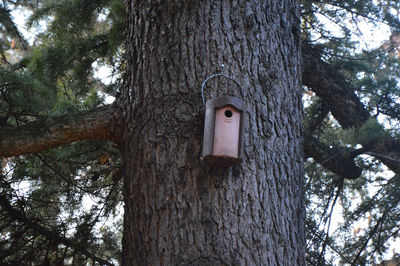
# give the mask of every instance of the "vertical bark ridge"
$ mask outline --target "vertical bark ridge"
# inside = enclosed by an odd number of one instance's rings
[[[298,21],[298,3],[291,1],[128,1],[128,28],[127,43],[128,65],[125,90],[121,99],[121,106],[128,106],[123,112],[126,126],[123,135],[123,153],[125,168],[124,191],[125,205],[123,252],[123,265],[304,265],[304,241],[301,136],[299,45],[293,30]],[[200,85],[206,77],[221,70],[221,64],[225,65],[224,72],[239,81],[246,91],[247,117],[249,124],[246,133],[246,160],[238,167],[223,169],[212,168],[200,161],[203,129],[203,107],[201,102]],[[208,98],[224,94],[240,96],[239,88],[229,80],[213,79],[206,88]]]

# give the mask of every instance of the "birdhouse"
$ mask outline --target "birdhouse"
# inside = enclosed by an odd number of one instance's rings
[[[243,139],[245,127],[245,106],[243,101],[238,98],[230,96],[224,96],[209,100],[206,102],[205,118],[202,159],[208,164],[220,167],[227,167],[237,165],[241,163],[244,157],[243,143]]]

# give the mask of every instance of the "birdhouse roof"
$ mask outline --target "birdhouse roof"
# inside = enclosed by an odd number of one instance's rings
[[[206,105],[208,106],[212,106],[215,108],[221,108],[230,105],[234,107],[238,110],[243,111],[244,109],[244,102],[240,99],[236,97],[230,96],[223,96],[213,99],[207,101]]]

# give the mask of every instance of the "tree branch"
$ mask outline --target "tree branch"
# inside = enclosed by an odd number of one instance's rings
[[[309,123],[307,127],[307,132],[311,134],[316,130],[320,128],[323,122],[323,121],[329,113],[330,112],[329,108],[324,101],[320,103],[316,103],[320,106],[317,106],[318,110],[313,114],[312,114],[310,120],[309,118]]]
[[[35,153],[44,150],[80,140],[89,139],[109,139],[115,142],[118,142],[117,134],[115,134],[115,117],[112,106],[108,106],[98,107],[91,110],[79,113],[57,117],[50,117],[46,119],[35,121],[23,126],[17,127],[0,127],[0,157],[7,157],[25,154]]]
[[[334,116],[344,129],[351,127],[359,127],[370,117],[368,112],[360,101],[352,88],[346,81],[344,76],[332,66],[322,61],[320,53],[314,48],[312,48],[308,43],[303,43],[302,51],[303,63],[303,72],[302,79],[304,85],[310,88],[321,98],[325,101]]]
[[[10,10],[7,9],[3,7],[0,7],[0,24],[6,29],[7,33],[11,35],[13,37],[18,39],[20,43],[23,50],[27,50],[29,47],[29,45],[22,35],[13,21],[11,17]]]
[[[318,50],[306,43],[303,43],[302,51],[303,61],[303,84],[313,90],[328,106],[332,114],[341,125],[345,129],[352,127],[356,128],[360,128],[370,117],[369,113],[358,98],[350,84],[346,80],[344,76],[337,69],[321,60],[321,56]],[[368,152],[376,158],[380,160],[394,172],[400,172],[400,151],[399,146],[400,140],[388,137],[385,141],[379,140],[367,145],[361,154],[365,154]],[[319,162],[326,160],[319,157],[323,154],[322,151],[329,152],[327,149],[318,149],[321,147],[310,147],[311,144],[306,141],[305,143],[309,152],[308,154]],[[334,172],[340,165],[335,166],[331,165],[334,170],[326,167]],[[351,176],[357,172],[352,172]],[[347,167],[348,164],[342,165]],[[356,156],[350,156],[349,158]]]
[[[393,171],[396,173],[400,173],[400,140],[390,137],[385,138],[374,141],[368,145],[366,145],[366,152],[363,153],[372,156],[381,161]]]
[[[325,145],[321,143],[311,135],[305,135],[304,146],[304,152],[307,157],[311,157],[319,163],[324,167],[337,174],[345,178],[349,179],[353,179],[358,178],[361,174],[361,169],[357,167],[353,159],[352,154],[350,150],[345,148],[330,148]]]
[[[378,229],[381,225],[386,217],[387,213],[388,215],[389,210],[386,209],[375,225],[368,234],[367,238],[366,239],[361,247],[358,252],[351,264],[351,266],[358,265],[358,263],[357,263],[362,253],[365,249],[366,248],[368,243],[372,238],[378,230]]]
[[[344,178],[341,178],[339,182],[338,188],[336,192],[336,195],[333,202],[331,206],[330,212],[328,216],[328,223],[325,235],[325,240],[324,240],[317,264],[319,265],[323,265],[320,263],[325,259],[325,255],[326,247],[329,241],[329,235],[330,227],[332,219],[333,211],[338,199],[340,194],[343,189],[344,182]]]
[[[0,195],[0,205],[10,216],[26,225],[38,233],[44,236],[48,239],[64,244],[80,252],[90,258],[98,262],[102,265],[115,265],[111,263],[98,257],[79,244],[67,238],[65,238],[45,228],[27,217],[11,206],[7,199],[4,196]]]

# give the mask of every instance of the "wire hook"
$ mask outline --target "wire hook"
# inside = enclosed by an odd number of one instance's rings
[[[203,105],[205,105],[204,87],[207,81],[213,78],[220,77],[220,76],[224,77],[233,81],[239,86],[241,93],[242,98],[246,97],[245,96],[244,91],[242,87],[238,81],[231,77],[223,73],[222,74],[223,69],[220,73],[213,74],[207,77],[203,82],[201,88],[201,92]],[[223,63],[222,65],[221,64],[222,68],[224,67]]]

